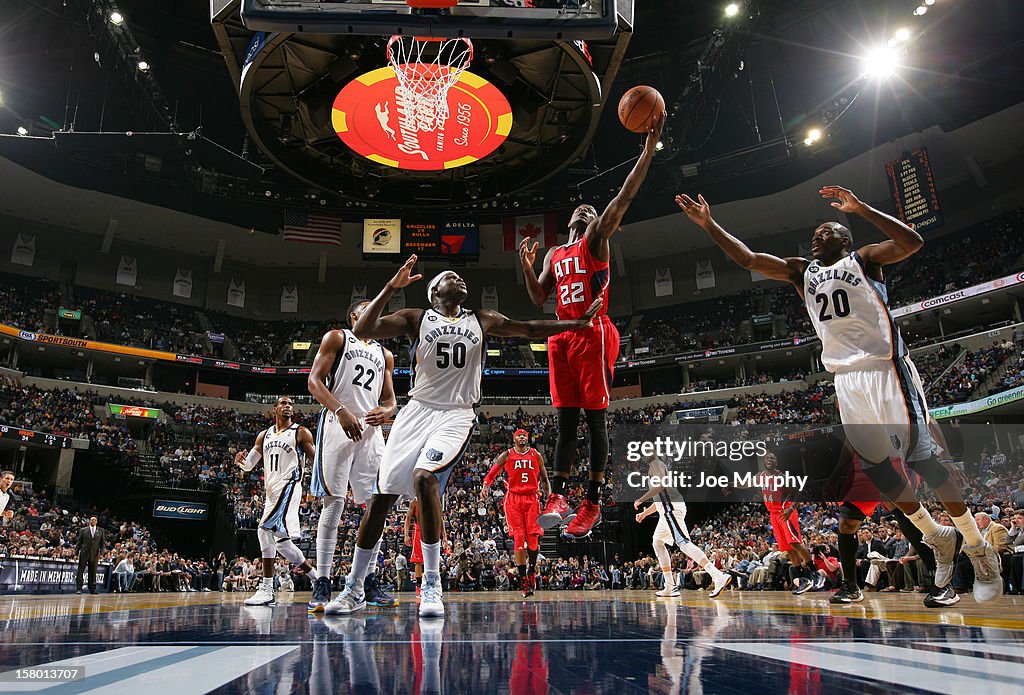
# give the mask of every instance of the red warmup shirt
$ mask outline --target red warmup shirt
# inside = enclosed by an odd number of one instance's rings
[[[503,467],[498,464],[494,465],[488,473],[484,480],[485,487],[492,484],[503,468],[507,475],[508,480],[507,487],[509,493],[514,494],[536,495],[539,485],[539,478],[540,460],[539,453],[532,447],[523,453],[519,453],[514,448],[508,449],[508,456]]]
[[[600,296],[605,301],[597,316],[605,316],[608,309],[609,263],[597,260],[591,253],[585,238],[574,243],[561,246],[554,250],[551,257],[551,272],[555,280],[556,316],[561,320],[573,320],[581,318],[593,302]]]

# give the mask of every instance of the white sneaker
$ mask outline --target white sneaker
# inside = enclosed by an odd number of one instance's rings
[[[730,574],[721,573],[715,580],[713,589],[708,598],[717,598],[731,583],[734,577]]]
[[[976,602],[983,603],[991,601],[1003,595],[1004,588],[1001,573],[1001,558],[992,546],[987,543],[977,547],[964,546],[963,550],[970,559],[975,570],[975,580],[973,588],[973,592]]]
[[[923,537],[922,541],[934,551],[936,566],[934,584],[936,588],[943,588],[949,584],[952,579],[955,561],[963,543],[963,538],[954,527],[940,526],[938,531],[933,534]]]
[[[244,605],[253,606],[271,606],[276,605],[276,594],[273,588],[264,584],[260,584],[253,596],[250,597],[244,601]]]
[[[673,598],[680,597],[680,592],[678,586],[673,586],[671,587],[667,587],[655,593],[655,596],[661,598]]]
[[[425,577],[422,585],[420,597],[419,615],[422,617],[443,617],[445,612],[442,600],[442,592],[440,584],[440,578],[437,576]]]
[[[324,608],[324,613],[328,615],[342,615],[349,614],[364,609],[366,605],[364,596],[362,592],[362,582],[359,582],[358,593],[357,593],[355,584],[346,579],[345,589],[333,600],[326,604]]]

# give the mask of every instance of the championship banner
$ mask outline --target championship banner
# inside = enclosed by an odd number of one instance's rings
[[[891,194],[895,203],[898,217],[904,222],[920,233],[940,227],[944,220],[937,197],[937,189],[931,168],[927,148],[923,147],[909,153],[901,159],[886,163],[886,172]]]
[[[363,219],[363,244],[362,249],[364,254],[400,254],[402,246],[401,219]]]
[[[967,298],[984,294],[1018,284],[1024,283],[1024,271],[1013,275],[994,280],[983,283],[911,304],[891,311],[891,316],[895,318],[937,308]]]
[[[498,311],[498,291],[496,286],[484,286],[482,291],[481,308]]]
[[[280,309],[281,313],[296,313],[298,309],[298,297],[297,286],[283,286],[280,302]]]
[[[117,269],[116,278],[116,284],[130,286],[134,287],[137,283],[137,278],[138,270],[136,257],[130,257],[122,255]]]
[[[154,500],[153,515],[154,518],[161,518],[196,521],[205,521],[208,517],[209,505],[204,503],[164,500],[159,499]]]
[[[36,237],[33,235],[23,235],[19,233],[12,248],[11,256],[10,260],[12,264],[27,266],[33,266],[36,249]]]
[[[391,314],[406,307],[405,288],[398,288],[394,292],[389,300],[388,306],[388,310]]]
[[[352,289],[350,303],[353,304],[358,301],[365,301],[367,298],[367,286],[365,285],[360,286],[354,285]]]
[[[17,556],[4,557],[0,570],[0,592],[25,594],[48,593],[71,593],[76,587],[77,561],[63,561],[34,558],[24,558]],[[109,591],[112,568],[109,563],[98,563],[96,572],[97,590]]]
[[[710,259],[697,261],[696,272],[696,285],[697,289],[710,289],[716,286],[714,270]]]
[[[178,297],[191,298],[193,287],[192,272],[190,269],[178,267],[176,273],[172,288],[173,295]]]
[[[674,294],[674,287],[670,268],[657,268],[655,272],[654,288],[656,297],[670,296]]]
[[[245,307],[246,292],[245,281],[238,283],[232,277],[227,293],[227,304],[230,306]]]

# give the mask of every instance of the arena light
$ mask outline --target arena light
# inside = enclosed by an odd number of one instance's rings
[[[24,126],[19,126],[17,129],[17,134],[20,136],[27,136],[29,132]]]
[[[896,40],[900,42],[905,42],[909,40],[911,33],[909,29],[904,27],[897,30],[894,35]]]
[[[734,17],[739,14],[740,9],[739,5],[736,3],[731,3],[725,7],[725,15],[728,17]]]
[[[925,0],[925,3],[923,3],[927,6],[931,6],[935,4],[936,0]]]
[[[818,128],[813,128],[808,131],[803,143],[809,147],[822,138],[822,130]]]
[[[928,10],[927,6],[922,5],[916,8],[914,12],[914,16],[923,16]]]
[[[663,141],[659,140],[656,144],[655,148],[657,152],[658,151],[662,151],[663,150],[665,146]]]
[[[862,75],[882,79],[889,77],[894,73],[898,63],[898,57],[896,52],[890,48],[880,48],[872,51],[865,56],[862,60]]]
[[[110,14],[109,18],[110,22],[116,26],[122,25],[124,21],[124,17],[119,12],[115,11]]]
[[[138,69],[144,72],[150,70],[150,64],[144,60],[140,60],[138,64]]]

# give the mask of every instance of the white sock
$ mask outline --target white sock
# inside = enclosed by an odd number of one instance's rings
[[[357,545],[354,550],[351,570],[348,576],[348,581],[353,584],[357,594],[363,593],[363,583],[365,579],[370,559],[374,549],[363,549]]]
[[[421,545],[423,558],[424,574],[428,575],[432,573],[435,575],[439,574],[441,548],[441,541],[431,544],[421,541]]]
[[[266,587],[272,590],[273,588],[273,577],[264,577],[262,580],[262,586]]]
[[[373,549],[371,557],[368,565],[367,574],[372,575],[376,573],[378,560],[380,553],[382,539],[379,539]]]
[[[305,571],[307,575],[312,581],[316,581],[320,575],[316,569],[310,569]]]
[[[970,510],[967,510],[961,517],[951,517],[956,527],[963,535],[965,545],[969,547],[977,547],[983,545],[985,541]]]
[[[934,534],[939,531],[940,527],[925,507],[921,505],[918,510],[912,514],[907,515],[908,518],[922,533],[926,537]],[[977,531],[976,524],[975,531]],[[973,522],[973,518],[970,520]]]

